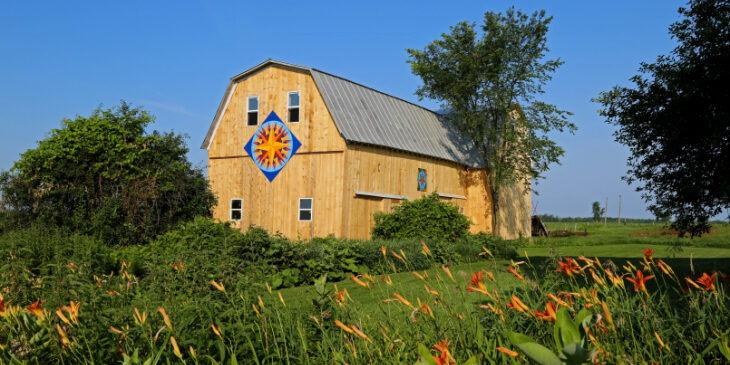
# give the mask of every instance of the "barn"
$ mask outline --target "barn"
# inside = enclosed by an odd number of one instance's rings
[[[370,238],[375,212],[388,211],[405,200],[412,200],[436,192],[442,200],[455,204],[472,221],[471,232],[492,232],[491,198],[486,189],[486,170],[473,144],[433,111],[338,76],[315,69],[272,60],[268,60],[231,78],[201,148],[208,151],[208,177],[218,201],[213,217],[244,229],[253,224],[294,239],[329,236],[356,239]],[[497,233],[506,239],[530,235],[530,195],[518,185],[503,190]]]

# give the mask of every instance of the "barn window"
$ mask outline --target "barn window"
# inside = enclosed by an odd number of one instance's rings
[[[248,96],[247,123],[248,126],[254,126],[258,125],[258,120],[259,100],[258,96]]]
[[[233,221],[238,221],[242,219],[242,199],[231,199],[231,208],[230,219]]]
[[[313,199],[311,198],[299,198],[299,221],[312,221]]]
[[[300,95],[299,91],[288,92],[288,121],[291,123],[300,122]]]

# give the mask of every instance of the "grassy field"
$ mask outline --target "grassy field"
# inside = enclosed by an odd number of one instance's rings
[[[601,223],[570,223],[548,222],[546,226],[550,232],[565,231],[587,233],[586,236],[553,237],[547,238],[537,237],[532,240],[531,246],[585,246],[626,244],[649,245],[678,245],[682,247],[721,247],[730,248],[730,224],[714,224],[710,233],[697,238],[678,238],[676,233],[663,224],[651,224],[637,223],[625,224],[609,223],[605,225]]]

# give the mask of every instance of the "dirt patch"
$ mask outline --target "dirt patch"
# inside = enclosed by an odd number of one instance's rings
[[[578,236],[586,236],[589,234],[586,232],[573,232],[565,230],[552,230],[554,231],[550,231],[549,237],[559,237]]]

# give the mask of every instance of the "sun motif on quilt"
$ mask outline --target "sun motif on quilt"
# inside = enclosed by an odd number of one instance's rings
[[[284,122],[272,111],[262,124],[261,124],[244,148],[254,163],[262,172],[270,182],[275,178],[299,148],[301,144]]]
[[[256,133],[253,144],[253,157],[259,165],[268,170],[277,169],[282,166],[284,162],[290,157],[291,149],[291,140],[289,131],[282,125],[274,123],[266,123],[268,124]]]

